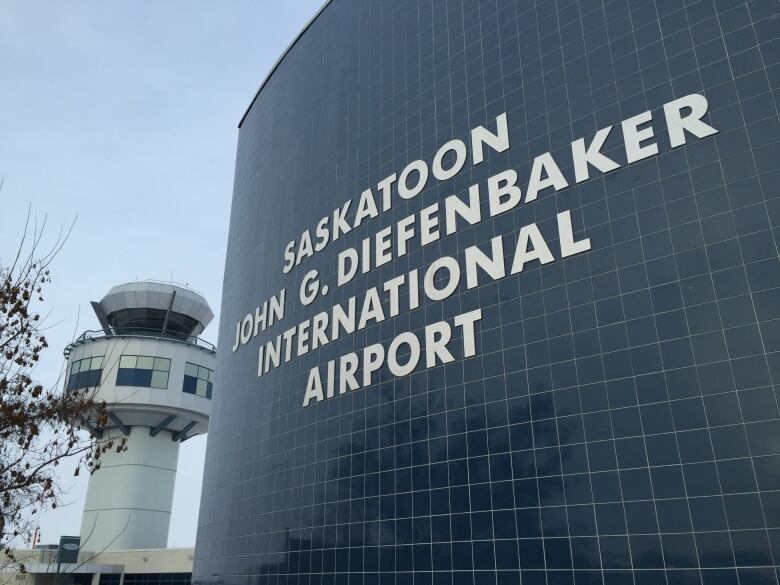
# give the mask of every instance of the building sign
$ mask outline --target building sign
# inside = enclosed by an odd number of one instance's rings
[[[549,151],[534,157],[528,177],[520,177],[514,169],[504,170],[469,188],[466,193],[453,194],[389,226],[371,232],[372,221],[393,208],[395,201],[416,198],[431,181],[448,181],[469,166],[481,165],[490,152],[503,153],[511,148],[506,112],[488,126],[472,129],[469,142],[454,139],[441,146],[431,161],[417,160],[348,201],[289,242],[283,249],[281,271],[286,274],[298,268],[305,270],[307,261],[345,234],[362,228],[369,232],[358,247],[350,247],[337,254],[336,282],[324,282],[316,269],[304,273],[294,294],[284,289],[246,314],[235,326],[234,353],[251,344],[257,353],[257,378],[327,344],[421,305],[421,294],[431,301],[442,301],[459,289],[466,290],[522,272],[526,268],[590,251],[591,240],[577,228],[570,210],[557,212],[557,246],[544,238],[536,222],[522,226],[515,233],[493,237],[487,250],[475,245],[465,249],[461,260],[446,255],[434,260],[426,270],[410,270],[288,328],[280,325],[278,333],[256,344],[254,338],[285,319],[287,302],[309,306],[315,299],[351,282],[359,274],[365,274],[408,254],[412,241],[424,247],[467,226],[472,226],[533,202],[545,190],[559,191],[571,186],[560,169],[573,165],[575,185],[589,180],[595,172],[608,173],[622,166],[601,151],[614,126],[602,127],[588,143],[583,137],[571,142],[568,160],[556,160]],[[310,370],[305,388],[300,389],[303,407],[373,384],[373,376],[385,363],[393,376],[407,376],[421,364],[427,368],[455,361],[454,351],[467,358],[476,354],[475,326],[482,318],[481,308],[456,315],[452,320],[428,323],[420,335],[410,331],[400,333],[388,344],[375,343]],[[661,148],[678,148],[692,138],[703,139],[719,131],[703,121],[708,108],[706,97],[693,93],[663,105],[663,120],[653,120],[650,110],[620,122],[627,165],[658,155]],[[656,137],[657,126],[664,125],[668,134],[663,140]]]

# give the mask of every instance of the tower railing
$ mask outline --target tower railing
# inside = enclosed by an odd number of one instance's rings
[[[197,346],[216,354],[216,346],[209,342],[196,336],[177,335],[170,332],[162,334],[161,330],[132,327],[128,328],[115,329],[111,335],[102,330],[89,330],[84,332],[64,349],[63,354],[67,359],[73,347],[86,342],[103,338],[114,338],[152,340],[156,340],[183,343]]]

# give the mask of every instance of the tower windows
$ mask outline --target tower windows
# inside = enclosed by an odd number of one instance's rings
[[[185,365],[185,372],[182,391],[186,393],[192,394],[211,399],[213,386],[213,378],[214,372],[208,368],[187,362]]]
[[[99,386],[101,381],[104,356],[93,356],[72,362],[70,369],[67,387],[67,391],[90,388],[95,388]]]
[[[150,356],[132,355],[123,355],[120,359],[116,385],[123,386],[146,387],[160,389],[167,389],[170,369],[170,359]]]

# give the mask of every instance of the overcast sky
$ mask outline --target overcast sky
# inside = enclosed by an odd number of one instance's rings
[[[99,328],[88,301],[100,299],[113,285],[137,279],[155,278],[185,283],[204,294],[217,315],[219,311],[238,122],[263,78],[284,49],[321,5],[323,0],[263,1],[104,0],[66,1],[0,0],[0,177],[5,181],[0,196],[0,259],[5,259],[15,246],[28,203],[39,218],[47,214],[53,237],[57,228],[78,216],[73,234],[54,265],[53,282],[46,293],[46,309],[52,309],[55,326],[48,334],[50,348],[37,371],[37,378],[48,385],[55,382],[64,362],[61,351],[77,331]],[[169,546],[193,546],[206,437],[196,437],[181,446]],[[43,542],[56,542],[61,534],[78,534],[87,480],[71,478],[72,466],[67,466],[63,484],[71,487],[64,508],[43,514],[41,525]],[[202,337],[216,343],[218,324],[216,319]]]

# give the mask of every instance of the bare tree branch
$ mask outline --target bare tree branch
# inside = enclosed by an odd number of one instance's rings
[[[12,563],[22,568],[14,555],[14,549],[31,540],[39,511],[58,506],[63,491],[57,481],[56,468],[65,458],[76,457],[75,476],[83,469],[93,472],[100,467],[101,455],[110,450],[123,451],[126,439],[98,439],[80,431],[79,421],[87,420],[98,426],[106,426],[106,405],[96,399],[97,387],[67,391],[57,382],[55,387],[45,388],[33,379],[35,368],[48,344],[44,334],[51,325],[46,324],[52,310],[45,311],[43,319],[36,308],[44,302],[43,289],[51,282],[50,267],[72,232],[74,223],[59,231],[52,246],[42,249],[48,218],[39,223],[28,207],[20,242],[10,264],[4,264],[0,256],[0,571]]]

